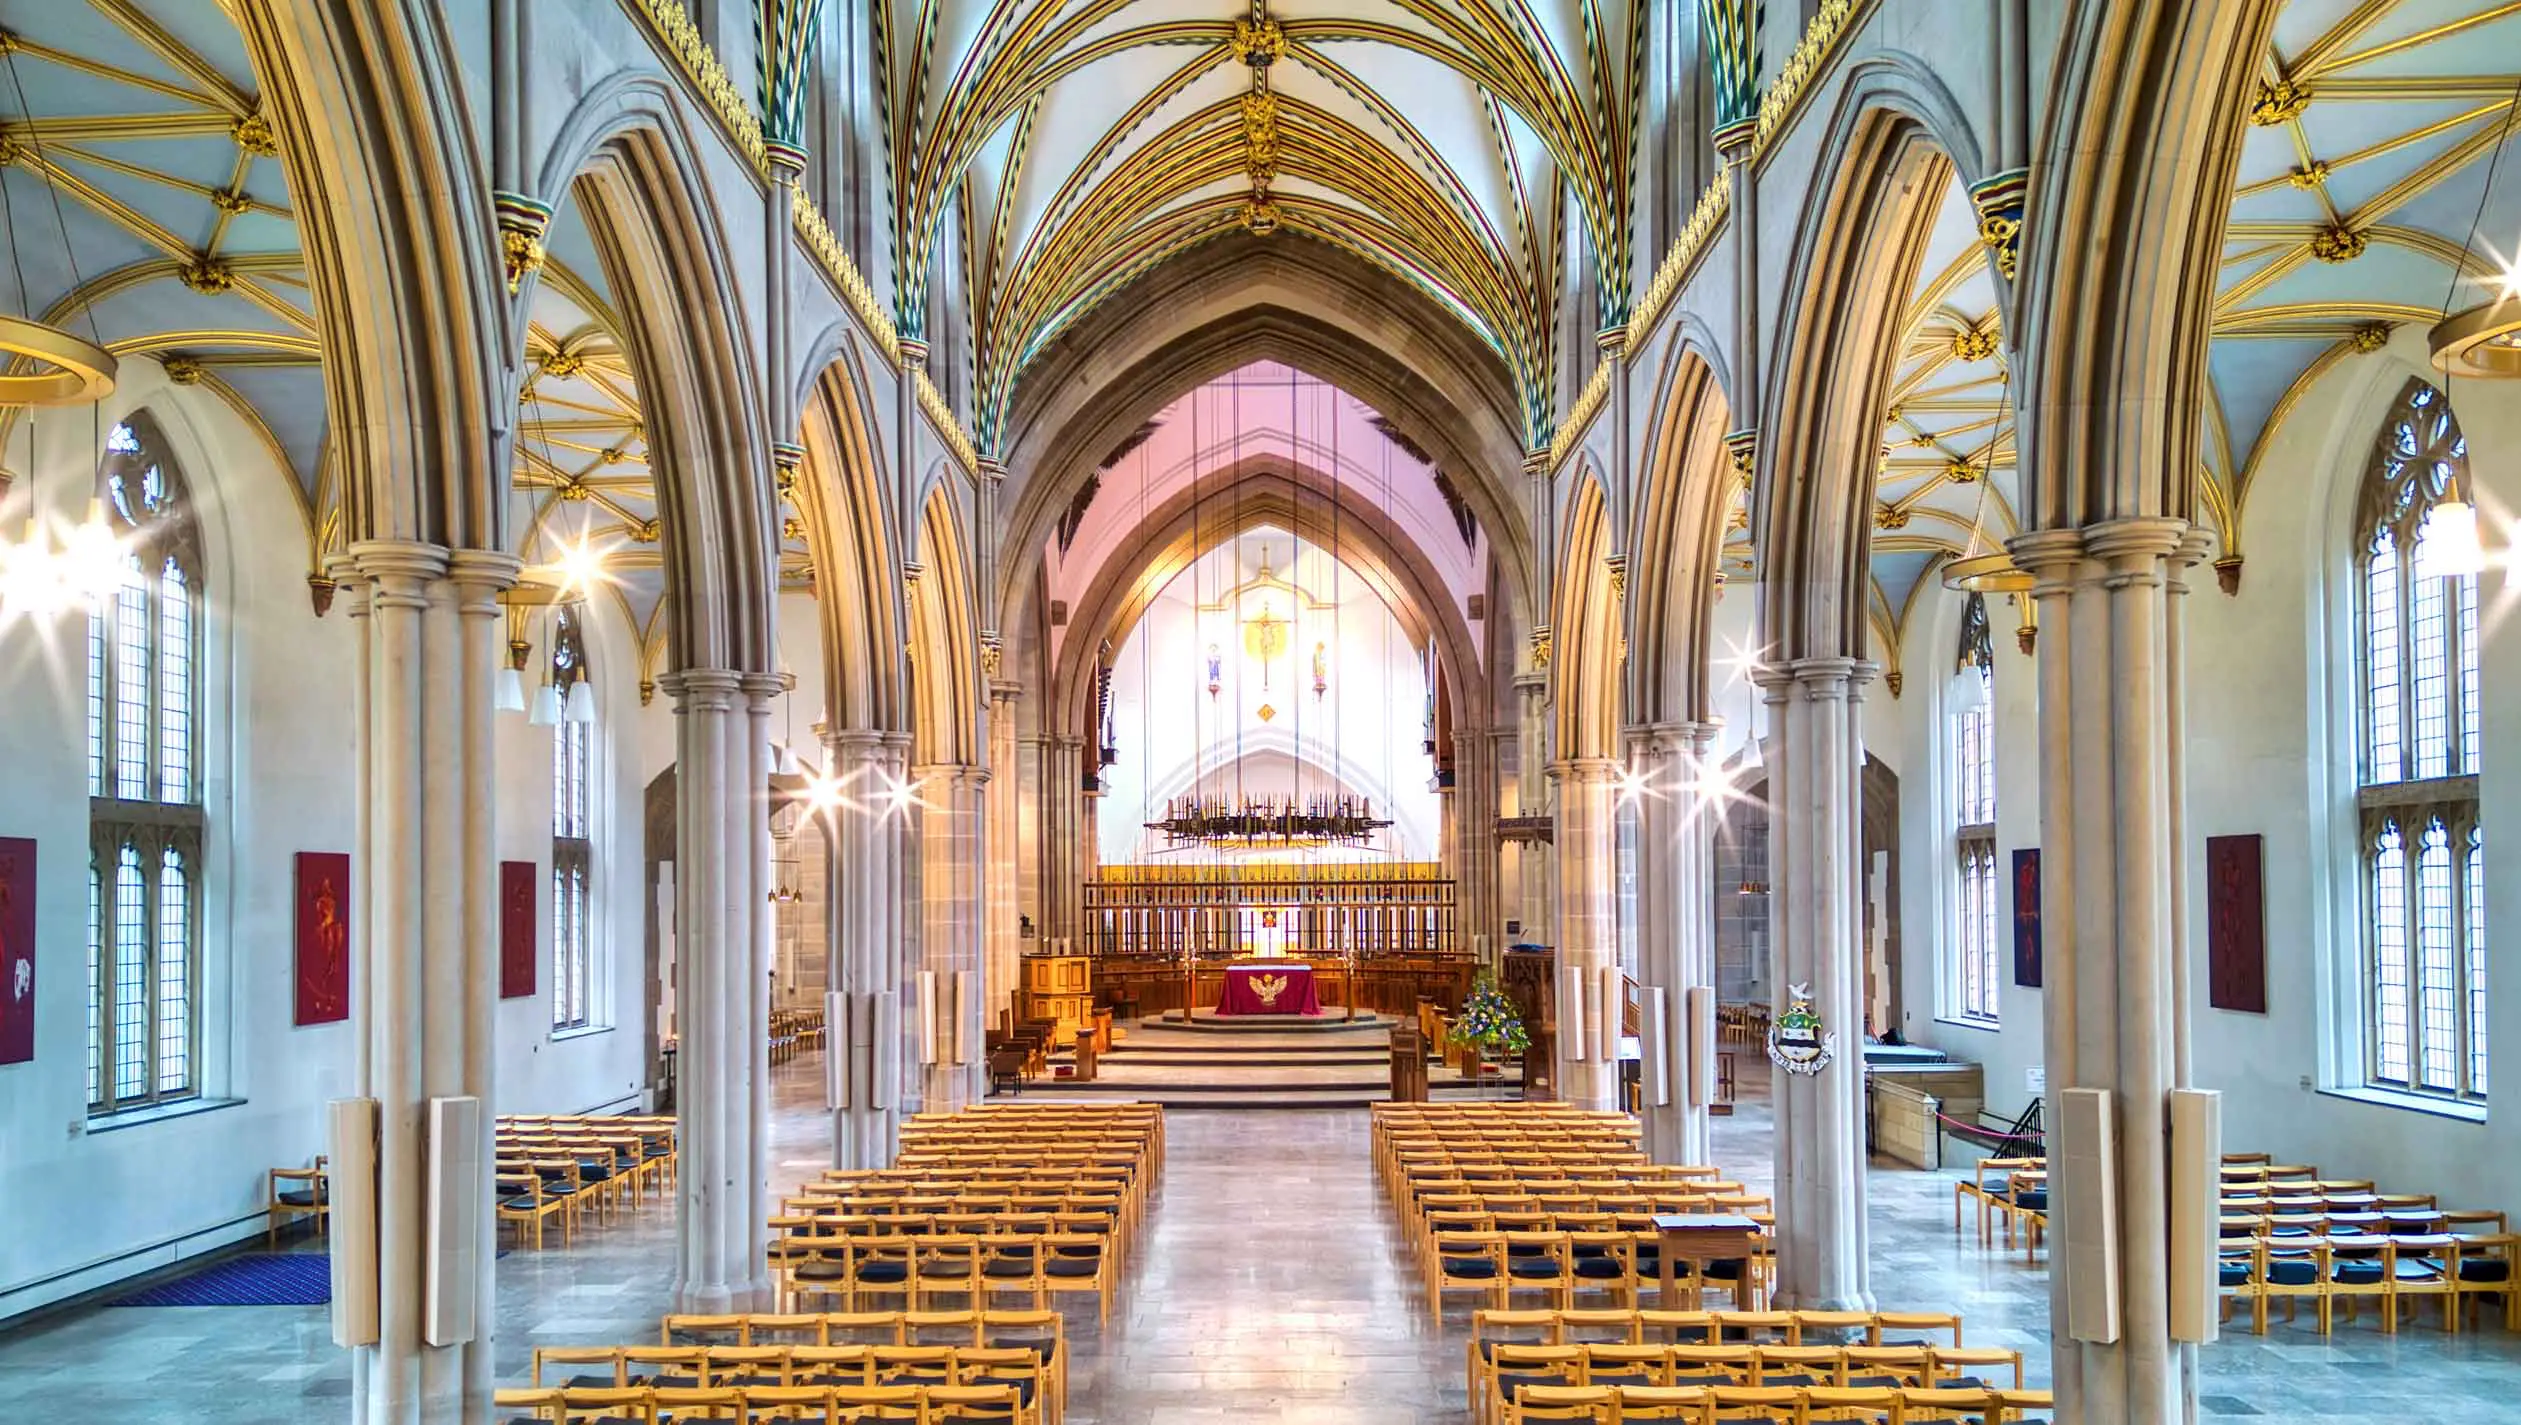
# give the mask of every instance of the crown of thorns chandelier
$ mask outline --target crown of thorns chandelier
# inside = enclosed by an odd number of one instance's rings
[[[1316,796],[1305,801],[1246,798],[1239,803],[1195,798],[1167,799],[1164,817],[1143,824],[1149,829],[1162,833],[1170,846],[1202,845],[1362,846],[1392,821],[1374,816],[1370,798]]]

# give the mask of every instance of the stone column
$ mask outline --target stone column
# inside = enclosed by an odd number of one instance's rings
[[[1519,674],[1514,681],[1519,700],[1517,755],[1517,816],[1525,817],[1548,815],[1551,809],[1547,768],[1549,759],[1548,688],[1546,671]],[[1526,841],[1519,852],[1518,895],[1525,938],[1538,942],[1553,926],[1551,885],[1554,859]]]
[[[2174,738],[2180,704],[2180,609],[2184,575],[2202,545],[2182,520],[2143,517],[2019,536],[2010,543],[2017,561],[2034,575],[2042,620],[2038,651],[2043,897],[2046,925],[2045,1062],[2050,1094],[2096,1088],[2111,1092],[2117,1141],[2115,1242],[2119,1316],[2113,1341],[2080,1339],[2070,1310],[2071,1262],[2062,1250],[2052,1265],[2053,1361],[2061,1421],[2195,1421],[2195,1345],[2172,1340],[2167,1132],[2168,1092],[2190,1084],[2185,1044],[2189,1007],[2184,922],[2177,916],[2187,872],[2178,837]],[[2052,1190],[2052,1240],[2065,1242],[2081,1194],[2062,1181]],[[2052,1115],[2051,1154],[2065,1160],[2088,1147],[2072,1140],[2061,1115]]]
[[[1714,987],[1713,914],[1713,837],[1723,806],[1704,802],[1697,787],[1699,767],[1711,748],[1714,728],[1702,723],[1657,723],[1630,730],[1630,757],[1646,786],[1637,803],[1640,986],[1663,991],[1666,1008],[1665,1041],[1643,1045],[1645,1054],[1662,1056],[1670,1101],[1657,1106],[1649,1090],[1642,1106],[1646,1148],[1656,1162],[1711,1163],[1707,1108],[1686,1102],[1686,991],[1692,987]]]
[[[471,1298],[473,1325],[463,1339],[432,1344],[424,1332],[430,1246],[426,1188],[429,1100],[473,1096],[483,1104],[472,1189],[485,1203],[492,1197],[496,948],[492,683],[500,637],[496,592],[514,582],[518,563],[509,556],[399,541],[354,543],[337,568],[358,635],[356,851],[344,912],[354,929],[349,989],[357,1049],[352,1093],[379,1100],[377,1212],[379,1339],[352,1351],[352,1414],[361,1423],[483,1416],[493,1387],[495,1218],[484,1212],[474,1247],[475,1279],[451,1285]]]
[[[979,1000],[959,1007],[960,1026],[969,1062],[957,1059],[956,975],[981,972],[979,924],[983,803],[989,773],[984,769],[955,763],[921,765],[914,773],[921,797],[921,968],[933,976],[935,1000],[934,1061],[926,1065],[923,1111],[952,1112],[967,1107],[980,1089]],[[920,1027],[907,1027],[915,1038]]]
[[[1074,735],[1051,733],[1043,736],[1044,757],[1040,870],[1045,935],[1072,939],[1080,934],[1080,897],[1078,876],[1084,740]]]
[[[675,1298],[678,1311],[712,1313],[760,1309],[769,1300],[766,1223],[768,901],[762,887],[767,878],[767,707],[778,680],[724,669],[692,668],[669,674],[659,684],[675,701],[677,748],[677,828],[679,1233]]]
[[[845,798],[830,814],[832,904],[826,950],[826,981],[847,997],[854,1012],[871,1016],[853,1028],[860,1037],[873,1031],[871,1011],[860,1008],[881,1000],[901,1004],[903,987],[901,850],[904,822],[887,791],[902,778],[900,735],[870,730],[849,730],[825,734],[826,753]],[[889,1165],[898,1146],[898,1101],[883,1101],[874,1090],[881,1060],[892,1058],[898,1066],[907,1051],[898,1033],[894,1042],[854,1048],[846,1103],[831,1105],[834,1166],[859,1170]]]
[[[1819,656],[1772,665],[1755,674],[1771,712],[1770,772],[1773,981],[1781,1012],[1794,987],[1805,986],[1827,1033],[1835,1036],[1833,1056],[1816,1074],[1775,1074],[1774,1188],[1778,1241],[1777,1304],[1790,1309],[1871,1309],[1866,1246],[1863,1108],[1860,787],[1862,750],[1858,721],[1862,687],[1874,674],[1874,666],[1854,659]]]
[[[1598,1031],[1605,1017],[1595,1002],[1619,967],[1616,912],[1616,792],[1620,765],[1608,758],[1562,760],[1550,768],[1558,808],[1554,847],[1558,882],[1556,947],[1562,987],[1571,970],[1582,984],[1582,998],[1571,1004],[1562,994],[1558,1005],[1560,1097],[1579,1108],[1603,1110],[1617,1107],[1618,1076],[1615,1038],[1607,1043]],[[1566,1046],[1581,1034],[1583,1057],[1567,1060]]]
[[[1021,796],[1017,729],[1020,689],[1015,683],[999,682],[991,686],[983,912],[985,929],[986,991],[982,1011],[983,1027],[995,1027],[1000,1011],[1013,1005],[1021,970],[1019,855]]]

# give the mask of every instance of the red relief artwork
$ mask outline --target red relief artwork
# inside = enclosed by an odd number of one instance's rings
[[[29,1063],[34,1055],[35,987],[35,903],[37,844],[32,839],[0,838],[0,1064]]]
[[[504,861],[500,863],[499,891],[500,957],[500,999],[533,997],[537,988],[537,908],[541,899],[537,864],[531,861]]]
[[[347,1020],[349,1013],[350,857],[345,853],[304,853],[296,856],[295,1025],[306,1026]]]
[[[2209,1003],[2211,1008],[2263,1014],[2267,1012],[2263,840],[2257,833],[2206,838]]]

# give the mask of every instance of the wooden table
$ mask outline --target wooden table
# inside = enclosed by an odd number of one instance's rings
[[[1711,1262],[1741,1260],[1743,1274],[1732,1286],[1734,1309],[1744,1309],[1755,1268],[1754,1259],[1766,1234],[1756,1219],[1736,1214],[1691,1213],[1654,1216],[1653,1222],[1658,1234],[1660,1304],[1666,1310],[1696,1309],[1697,1302],[1681,1303],[1677,1297],[1675,1259],[1692,1262],[1694,1283],[1706,1282],[1705,1267]]]

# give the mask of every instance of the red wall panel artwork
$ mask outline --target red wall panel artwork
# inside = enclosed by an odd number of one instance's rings
[[[296,857],[295,1025],[304,1026],[343,1021],[349,1017],[350,857],[344,853],[301,852]]]
[[[504,861],[500,863],[499,893],[500,955],[500,999],[533,997],[537,988],[537,907],[540,902],[538,867],[533,861]]]
[[[32,839],[0,838],[0,1064],[28,1063],[34,1057],[35,983],[35,905],[37,845]]]
[[[2259,834],[2209,836],[2206,841],[2209,1002],[2213,1008],[2264,1014],[2268,1011],[2264,927],[2263,840]]]

